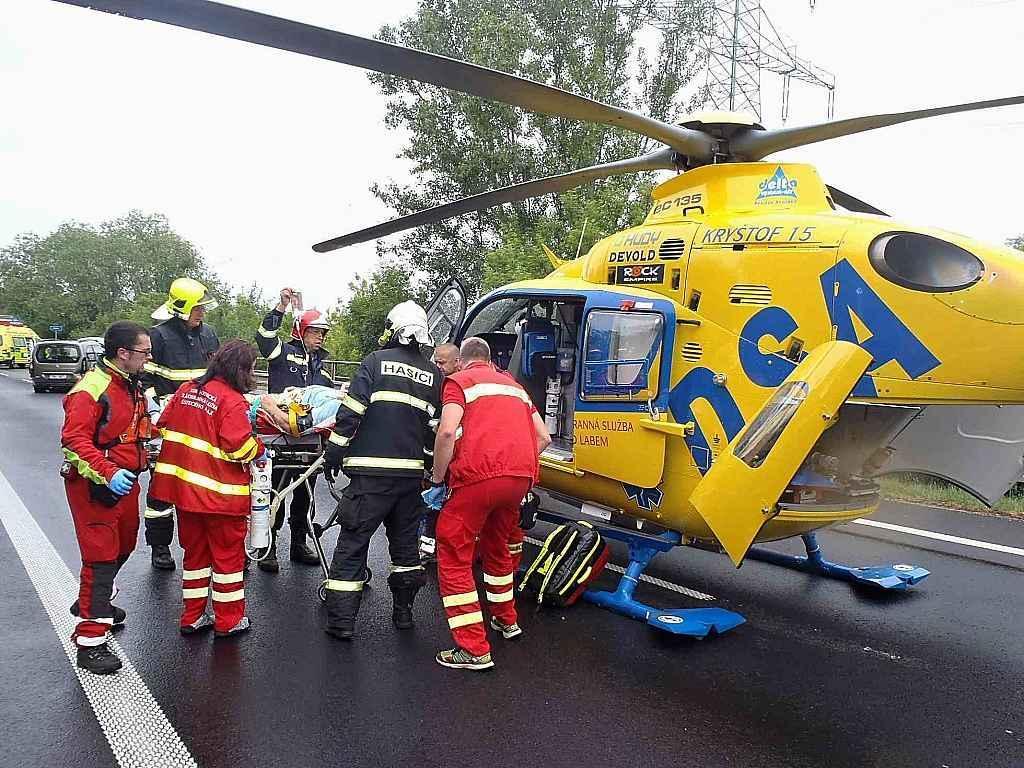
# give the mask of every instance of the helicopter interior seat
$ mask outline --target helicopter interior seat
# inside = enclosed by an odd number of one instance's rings
[[[511,362],[517,338],[516,334],[500,332],[479,333],[478,336],[487,342],[491,350],[492,361],[495,366],[506,371],[510,371]]]
[[[555,324],[543,318],[529,317],[520,327],[510,360],[509,371],[527,391],[541,416],[545,418],[545,392],[547,379],[553,372],[555,367],[557,330]]]

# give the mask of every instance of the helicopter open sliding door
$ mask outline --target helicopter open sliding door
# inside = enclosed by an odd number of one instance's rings
[[[465,290],[457,278],[451,278],[432,299],[426,307],[426,312],[429,332],[435,346],[453,341],[465,318],[467,302]]]
[[[653,414],[665,412],[676,315],[670,302],[658,299],[645,300],[623,294],[602,292],[588,297],[581,337],[581,365],[574,420],[574,457],[576,470],[612,479],[625,485],[627,495],[639,493],[643,489],[655,489],[661,483],[664,469],[666,433],[649,427]]]
[[[690,502],[708,525],[735,565],[739,566],[760,530],[778,511],[777,502],[821,435],[836,420],[840,408],[868,367],[872,355],[856,345],[841,341],[829,341],[814,348],[769,395],[750,423],[731,440],[727,449],[718,457],[691,494]]]

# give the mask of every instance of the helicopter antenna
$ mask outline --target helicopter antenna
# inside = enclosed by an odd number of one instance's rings
[[[589,220],[585,219],[582,229],[575,257],[577,260],[580,256],[581,251],[584,237],[587,225]]]

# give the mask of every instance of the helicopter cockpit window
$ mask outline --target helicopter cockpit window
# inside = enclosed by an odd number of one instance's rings
[[[510,297],[506,296],[490,302],[477,311],[466,327],[462,339],[477,335],[487,341],[491,348],[493,363],[504,371],[509,368],[516,342],[519,321],[524,317],[529,299],[522,297]]]
[[[496,300],[488,304],[478,311],[469,324],[463,337],[477,336],[490,333],[501,333],[516,334],[516,322],[521,318],[529,299],[518,297],[504,297]]]
[[[912,232],[890,232],[875,238],[869,247],[869,258],[872,265],[881,276],[894,283],[903,287],[926,292],[947,292],[966,288],[977,282],[984,273],[985,266],[976,256],[961,247],[931,236]]]
[[[656,362],[661,345],[663,316],[654,313],[595,310],[588,315],[586,328],[583,394],[584,399],[611,397],[616,398],[650,397],[657,391],[657,375]]]

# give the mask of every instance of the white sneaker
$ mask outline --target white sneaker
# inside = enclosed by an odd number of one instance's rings
[[[243,616],[237,624],[229,630],[223,631],[215,631],[215,636],[218,638],[223,638],[238,635],[246,632],[251,628],[251,624],[250,620],[247,616]]]
[[[204,613],[197,620],[190,624],[186,625],[181,625],[179,628],[180,633],[184,635],[188,635],[197,633],[211,629],[214,625],[214,619],[211,615]]]
[[[492,616],[490,620],[490,625],[494,630],[499,631],[506,640],[513,640],[523,636],[523,631],[517,623],[507,625],[498,620],[497,618]]]

